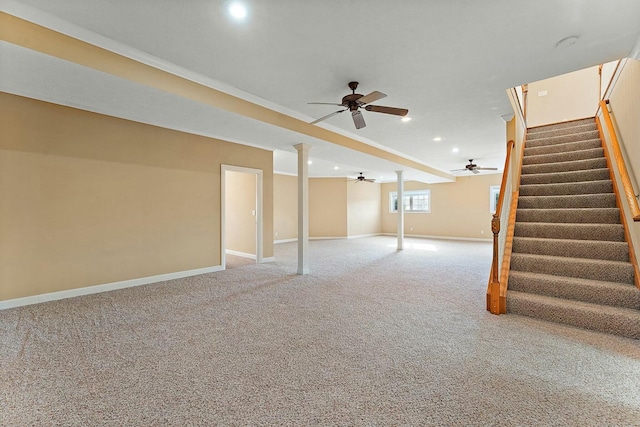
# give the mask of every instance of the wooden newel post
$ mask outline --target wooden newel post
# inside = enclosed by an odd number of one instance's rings
[[[493,235],[493,258],[491,274],[490,289],[490,304],[489,311],[493,314],[500,314],[500,287],[498,269],[498,237],[500,229],[500,219],[497,213],[492,216],[491,227]]]

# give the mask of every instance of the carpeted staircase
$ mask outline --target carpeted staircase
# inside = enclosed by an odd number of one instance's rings
[[[601,142],[594,118],[529,129],[524,153],[507,295],[507,312],[514,313],[632,338],[640,339],[640,291],[634,284],[634,271],[629,259],[629,252]]]

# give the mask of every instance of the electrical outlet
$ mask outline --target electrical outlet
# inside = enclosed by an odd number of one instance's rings
[[[547,95],[547,91],[545,90],[543,91],[539,91],[538,93],[538,97],[548,96]]]

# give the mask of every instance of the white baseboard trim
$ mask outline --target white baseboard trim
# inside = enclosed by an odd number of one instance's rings
[[[382,235],[382,233],[374,233],[372,234],[353,235],[347,237],[347,239],[356,239],[360,238],[373,237]]]
[[[427,235],[405,234],[405,237],[420,238],[428,239],[443,240],[471,241],[486,242],[492,242],[492,239],[475,238],[465,237],[451,237],[447,236]],[[382,233],[382,235],[389,236],[397,236],[397,233]]]
[[[226,249],[225,252],[227,254],[233,255],[245,258],[256,260],[256,255],[232,250],[228,249]]]
[[[292,239],[288,239],[274,240],[274,244],[288,243],[291,242],[296,242],[299,240],[296,238],[290,238]]]
[[[309,237],[309,240],[334,240],[347,239],[347,237],[345,236],[337,236],[335,237]]]
[[[2,310],[51,301],[104,292],[171,280],[220,271],[223,271],[222,266],[215,266],[190,270],[145,277],[116,282],[73,289],[36,295],[8,300],[0,301],[0,310]]]
[[[267,257],[262,259],[261,263],[274,262],[275,262],[275,257]]]

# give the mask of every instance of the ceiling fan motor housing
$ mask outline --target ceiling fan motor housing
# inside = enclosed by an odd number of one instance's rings
[[[360,105],[356,101],[364,96],[361,94],[357,94],[353,93],[355,94],[349,94],[343,97],[342,100],[342,105],[348,108],[349,108],[350,111],[357,111]]]

